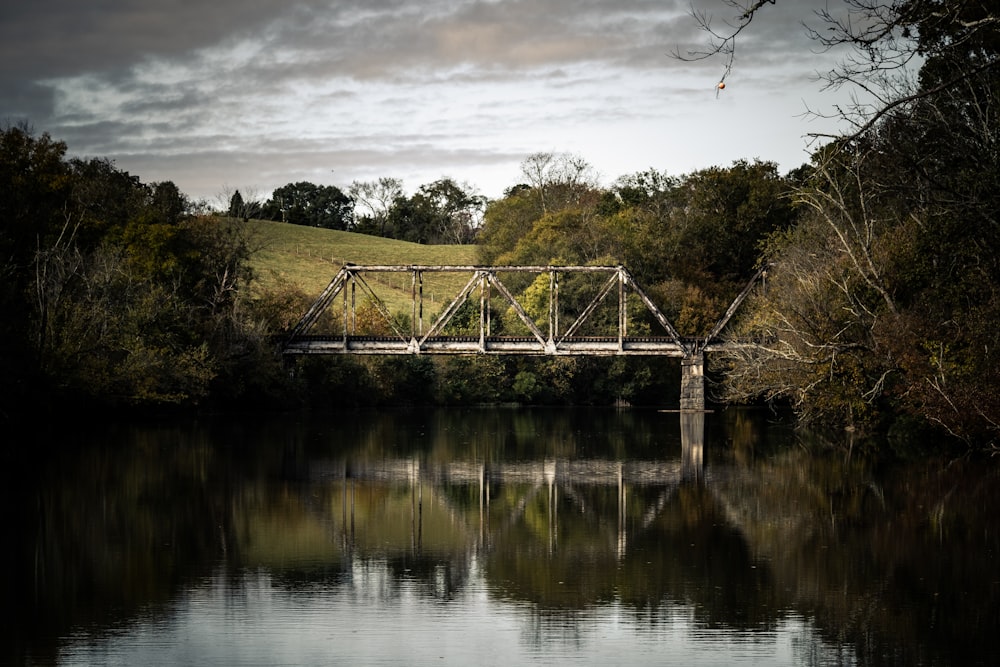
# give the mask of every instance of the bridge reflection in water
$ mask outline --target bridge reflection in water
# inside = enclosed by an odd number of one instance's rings
[[[647,531],[682,486],[702,487],[712,482],[712,471],[706,468],[704,452],[705,412],[680,412],[681,457],[661,460],[628,460],[551,458],[520,462],[453,461],[434,463],[415,457],[392,459],[310,461],[310,482],[339,487],[340,536],[345,554],[354,552],[360,541],[384,543],[385,537],[368,540],[359,539],[366,530],[385,531],[384,518],[367,506],[364,512],[358,512],[359,493],[364,489],[368,500],[379,494],[384,511],[390,504],[398,524],[400,508],[399,489],[408,489],[409,547],[418,552],[424,549],[425,504],[432,503],[446,514],[452,529],[474,536],[477,548],[490,548],[495,537],[523,519],[528,507],[544,501],[549,553],[557,549],[560,531],[559,504],[569,504],[580,514],[592,513],[591,519],[604,526],[608,526],[608,490],[613,491],[616,505],[616,551],[618,559],[625,558],[631,535]],[[395,488],[393,502],[375,488]],[[499,491],[505,495],[499,506],[494,497]],[[469,492],[474,492],[476,501],[468,504]],[[641,498],[634,492],[644,490]]]

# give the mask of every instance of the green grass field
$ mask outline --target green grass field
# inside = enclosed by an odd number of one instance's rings
[[[476,246],[440,245],[424,245],[348,232],[329,230],[277,222],[252,220],[248,223],[255,251],[252,263],[262,285],[266,287],[283,283],[297,286],[310,296],[318,296],[340,269],[347,263],[362,265],[470,265],[476,263]],[[392,312],[409,312],[411,301],[411,274],[371,273],[365,278]],[[425,307],[433,312],[450,302],[472,276],[462,273],[426,274],[424,281]]]

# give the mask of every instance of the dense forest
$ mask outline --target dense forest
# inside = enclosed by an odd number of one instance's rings
[[[684,335],[705,334],[755,269],[768,264],[768,289],[749,300],[729,335],[761,343],[709,358],[713,393],[720,402],[790,404],[803,421],[906,436],[926,432],[975,447],[993,447],[1000,432],[1000,372],[997,365],[1000,268],[1000,107],[996,95],[1000,18],[984,3],[922,0],[894,3],[849,0],[866,22],[837,24],[816,39],[853,45],[859,56],[831,75],[831,84],[859,83],[875,93],[874,106],[842,111],[854,124],[848,134],[823,141],[806,165],[782,175],[773,163],[748,159],[679,176],[649,168],[601,186],[585,159],[569,154],[536,153],[522,163],[522,180],[498,199],[487,202],[470,187],[445,178],[406,196],[395,178],[352,184],[348,190],[292,182],[260,201],[251,193],[231,192],[221,212],[192,202],[171,182],[145,183],[105,159],[67,158],[67,145],[22,123],[0,130],[0,350],[0,418],[75,408],[178,409],[282,408],[351,403],[663,403],[678,391],[672,362],[647,359],[394,358],[306,360],[290,374],[275,355],[272,336],[288,329],[312,298],[291,287],[263,287],[249,267],[257,245],[244,221],[257,218],[353,231],[421,243],[476,243],[481,264],[624,264]],[[912,81],[902,76],[916,59],[922,64]]]

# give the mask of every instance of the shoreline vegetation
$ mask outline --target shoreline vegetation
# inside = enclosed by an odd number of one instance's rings
[[[343,265],[625,264],[683,335],[705,335],[764,256],[770,259],[767,290],[753,296],[735,320],[736,335],[769,342],[762,351],[709,357],[709,394],[716,406],[760,404],[792,409],[804,424],[869,435],[991,449],[993,413],[977,396],[996,384],[996,371],[967,376],[991,359],[988,339],[921,340],[915,315],[937,291],[924,283],[906,306],[901,285],[918,260],[894,229],[882,232],[889,244],[878,252],[901,252],[908,262],[881,260],[880,282],[858,273],[829,220],[816,216],[803,199],[830,164],[822,161],[781,177],[772,163],[745,161],[676,178],[652,170],[620,179],[607,189],[587,178],[513,187],[501,201],[484,202],[482,220],[463,218],[475,243],[423,243],[353,231],[377,226],[356,218],[348,231],[200,210],[170,183],[145,184],[105,160],[67,160],[63,143],[16,126],[3,133],[8,178],[19,177],[19,196],[5,201],[8,284],[3,295],[9,317],[3,328],[6,384],[2,420],[11,422],[27,415],[97,414],[151,416],[358,408],[374,406],[593,405],[671,408],[680,400],[678,360],[652,357],[310,357],[283,361],[273,345],[277,335],[289,331]],[[915,388],[899,381],[919,366],[916,351],[923,351],[924,373],[915,379],[953,392],[960,380],[985,429],[939,418],[926,400],[907,403]],[[409,274],[373,276],[372,285],[400,328],[409,328],[412,289]],[[384,336],[390,327],[374,304],[359,297],[357,333]],[[512,287],[540,322],[545,318],[544,288],[529,277]],[[468,278],[457,274],[450,284],[426,289],[427,309],[441,311]],[[591,286],[569,280],[560,285],[560,308],[581,310]],[[473,335],[478,329],[478,304],[468,305],[453,320],[451,335]],[[495,333],[518,326],[513,311],[491,312]],[[962,314],[951,307],[952,322],[971,315],[984,324],[994,299]],[[948,358],[985,342],[986,355],[966,357],[967,370]],[[594,336],[615,325],[616,312],[596,312]],[[332,308],[324,325],[339,332],[341,314]],[[992,277],[979,271],[979,291],[996,289]],[[386,225],[387,233],[417,226],[421,216],[416,221]],[[893,284],[890,300],[877,286]]]
[[[870,353],[878,326],[843,323],[843,310],[871,309],[882,297],[862,276],[822,285],[815,274],[833,267],[802,264],[801,253],[837,240],[794,199],[819,172],[809,166],[782,177],[771,162],[742,162],[677,178],[651,171],[622,178],[610,189],[585,180],[512,188],[502,200],[484,203],[484,215],[466,235],[476,243],[437,244],[200,210],[170,183],[145,184],[105,160],[66,160],[62,143],[22,128],[8,128],[2,137],[8,164],[21,164],[19,196],[6,202],[8,275],[4,345],[16,355],[5,355],[4,422],[42,415],[169,417],[371,407],[513,405],[630,406],[671,410],[679,402],[680,368],[676,359],[649,357],[503,357],[499,356],[309,357],[287,362],[276,353],[274,338],[290,330],[343,265],[623,264],[631,270],[682,335],[706,335],[763,256],[773,257],[767,292],[752,297],[735,321],[738,335],[775,342],[779,354],[765,357],[710,355],[708,369],[710,407],[758,404],[792,408],[803,423],[858,433],[990,447],[989,429],[975,436],[955,431],[899,401],[894,378],[903,368],[883,369]],[[371,286],[403,330],[409,327],[412,287],[409,274],[374,275]],[[511,285],[539,323],[546,318],[548,284],[528,279]],[[456,274],[445,284],[424,287],[428,321],[458,294],[467,276]],[[392,331],[375,304],[361,296],[355,324],[358,334],[385,335]],[[570,280],[560,284],[560,308],[580,312],[594,286]],[[468,336],[478,331],[478,305],[465,304],[447,333]],[[776,330],[774,314],[784,304],[794,307],[801,330]],[[515,312],[490,312],[495,333],[519,326]],[[617,312],[593,315],[594,336],[616,326]],[[331,308],[324,326],[340,331],[342,314]],[[846,272],[842,250],[824,250]],[[809,350],[827,347],[826,357],[808,357]],[[350,228],[374,230],[375,224],[361,220]],[[386,233],[417,224],[394,221]],[[869,383],[874,372],[882,373],[877,392]],[[939,380],[939,367],[923,381]],[[806,396],[796,383],[814,390]]]

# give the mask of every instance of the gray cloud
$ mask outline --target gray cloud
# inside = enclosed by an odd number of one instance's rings
[[[81,3],[75,0],[40,0],[16,5],[0,23],[0,79],[6,93],[20,82],[36,82],[97,72],[111,81],[127,80],[133,67],[149,61],[191,62],[201,50],[248,42],[258,44],[259,52],[239,72],[254,84],[298,78],[345,76],[358,79],[384,78],[465,65],[499,73],[569,63],[619,59],[650,45],[658,60],[669,33],[683,30],[675,18],[683,12],[662,1],[517,0],[509,2],[454,2],[443,0],[416,3],[358,0],[351,2],[240,0],[165,0],[153,3],[123,0],[99,3]],[[657,34],[655,28],[667,15],[676,28]]]
[[[518,162],[529,152],[586,146],[603,153],[618,147],[599,138],[629,131],[647,132],[631,141],[638,169],[647,168],[659,142],[674,160],[680,145],[661,136],[661,123],[674,123],[668,134],[697,134],[694,124],[717,117],[727,108],[774,115],[757,107],[809,84],[812,56],[800,22],[809,18],[808,10],[768,6],[741,44],[730,96],[716,103],[712,86],[721,69],[720,61],[680,62],[667,54],[704,47],[708,40],[690,17],[688,0],[337,0],[215,0],[108,1],[38,0],[9,8],[0,24],[0,120],[25,119],[67,143],[75,154],[108,156],[146,180],[171,180],[199,197],[226,183],[254,184],[267,190],[308,174],[412,175],[416,180],[444,171],[494,172],[505,165],[514,179]],[[697,6],[723,8],[720,0],[697,0]],[[611,163],[625,163],[627,156],[615,155]]]

